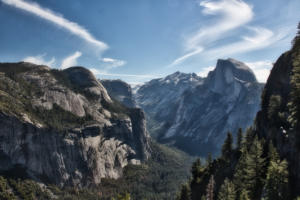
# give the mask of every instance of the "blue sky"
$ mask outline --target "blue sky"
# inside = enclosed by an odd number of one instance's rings
[[[55,68],[65,68],[75,65],[87,66],[98,78],[121,79],[133,84],[170,74],[176,71],[189,72],[195,72],[204,77],[214,67],[218,58],[226,58],[231,57],[247,63],[254,71],[260,81],[265,82],[272,64],[278,57],[282,53],[290,48],[292,39],[295,35],[297,24],[300,20],[300,0],[162,0],[62,0],[0,0],[0,62],[30,61],[39,64],[46,64]]]

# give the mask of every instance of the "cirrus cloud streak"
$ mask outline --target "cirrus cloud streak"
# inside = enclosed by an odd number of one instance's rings
[[[23,0],[1,0],[1,2],[5,4],[22,10],[37,16],[43,19],[53,23],[58,26],[63,28],[73,34],[81,38],[87,42],[94,45],[102,51],[108,48],[108,45],[101,41],[96,39],[88,30],[76,23],[64,18],[63,16],[48,9],[42,7],[36,3],[30,3]]]

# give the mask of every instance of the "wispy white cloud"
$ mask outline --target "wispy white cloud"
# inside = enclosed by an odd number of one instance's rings
[[[283,28],[272,31],[264,27],[250,26],[245,25],[252,20],[254,15],[252,6],[241,0],[204,0],[198,4],[203,8],[202,13],[205,15],[209,15],[215,18],[211,21],[204,28],[200,28],[197,32],[190,34],[185,41],[185,50],[187,53],[180,57],[174,60],[170,66],[174,66],[179,64],[191,57],[199,54],[207,60],[214,60],[218,58],[231,57],[237,54],[240,54],[265,48],[270,46],[277,42],[285,40],[290,32],[290,28]],[[222,45],[215,46],[217,42],[229,36],[235,36],[236,40],[228,44],[222,42]],[[244,35],[232,35],[237,33],[232,31],[236,29],[239,30],[239,34],[243,34]]]
[[[102,58],[101,60],[104,64],[105,69],[107,70],[112,69],[118,67],[124,66],[127,62],[123,60],[121,60],[110,58]]]
[[[90,71],[95,75],[105,76],[118,77],[130,77],[143,79],[152,78],[150,79],[154,78],[158,78],[158,76],[152,75],[146,75],[130,74],[123,74],[113,73],[109,73],[105,71],[100,70],[95,68],[89,68]]]
[[[200,46],[199,48],[182,56],[173,61],[168,67],[171,67],[177,65],[181,63],[190,57],[198,54],[202,52],[203,50],[202,46],[201,48]]]
[[[264,83],[266,82],[269,76],[271,70],[273,66],[273,63],[271,61],[265,60],[267,61],[262,61],[248,62],[244,63],[249,66],[254,72],[258,81]]]
[[[75,53],[67,57],[63,60],[61,65],[61,69],[65,69],[69,67],[71,67],[77,65],[77,60],[82,54],[81,52],[77,51]]]
[[[200,6],[203,7],[202,13],[205,15],[213,15],[219,18],[209,26],[200,29],[190,37],[186,40],[186,45],[187,50],[193,50],[198,48],[204,44],[219,39],[220,37],[224,37],[224,33],[241,26],[245,24],[251,20],[253,16],[252,6],[246,3],[241,0],[226,0],[210,1],[206,0],[199,3]]]
[[[205,67],[201,69],[201,71],[197,73],[198,76],[203,77],[207,77],[207,76],[209,72],[214,70],[216,68],[213,66],[208,66],[210,67]]]
[[[255,50],[264,48],[268,46],[281,39],[285,36],[283,35],[276,35],[274,38],[274,33],[271,31],[265,28],[259,27],[253,27],[249,28],[253,33],[252,35],[244,36],[242,37],[240,41],[225,45],[215,48],[209,49],[205,52],[205,56],[210,56],[210,59],[213,59],[222,57],[231,56],[235,54],[239,54]]]
[[[65,29],[71,33],[81,38],[87,42],[94,45],[102,51],[108,48],[108,45],[101,41],[96,39],[88,30],[74,22],[70,21],[66,19],[61,15],[50,10],[42,7],[36,3],[30,2],[30,3],[23,0],[1,0],[3,3],[14,7],[35,15],[43,19],[53,23],[56,25]]]
[[[53,56],[50,60],[45,60],[45,55],[47,54],[41,54],[43,55],[32,56],[26,57],[22,60],[25,62],[28,62],[33,63],[39,65],[45,65],[51,67],[55,67],[52,65],[54,65],[56,60]]]
[[[206,45],[221,38],[226,36],[226,33],[247,23],[252,19],[254,14],[252,10],[252,6],[248,4],[241,0],[204,0],[198,4],[203,8],[202,13],[205,15],[210,15],[218,17],[212,24],[206,26],[199,29],[195,32],[186,37],[184,46],[187,53],[180,57],[174,60],[170,66],[178,65],[187,59],[191,57],[201,53],[206,47]]]

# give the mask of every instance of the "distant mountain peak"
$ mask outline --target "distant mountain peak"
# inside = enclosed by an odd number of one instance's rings
[[[217,61],[217,65],[215,70],[213,70],[217,72],[215,73],[220,73],[227,78],[227,82],[228,82],[230,78],[235,78],[242,81],[249,82],[257,82],[257,80],[253,71],[244,63],[240,61],[236,60],[232,58],[229,58],[225,60],[224,59],[220,59]],[[234,77],[229,77],[229,75],[231,75]]]
[[[225,60],[220,58],[217,62],[216,68],[208,74],[207,79],[204,81],[208,84],[211,85],[212,90],[218,93],[223,93],[226,86],[227,85],[231,85],[235,83],[240,82],[257,83],[257,80],[253,71],[245,64],[244,63],[234,59],[230,58]]]
[[[174,73],[169,75],[164,78],[160,79],[160,81],[168,83],[174,83],[175,85],[179,83],[180,82],[198,82],[202,80],[203,79],[196,74],[194,73],[185,73],[177,71]]]

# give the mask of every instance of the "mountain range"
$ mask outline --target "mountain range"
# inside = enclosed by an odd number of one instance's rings
[[[128,84],[123,82],[122,87],[120,80],[112,81],[103,81],[103,85],[107,88],[109,94],[113,97],[126,105],[130,102],[130,106],[135,104],[146,112],[147,120],[147,126],[150,134],[160,142],[174,146],[192,155],[206,156],[209,152],[218,155],[221,147],[228,132],[232,132],[235,138],[239,128],[246,129],[252,124],[260,105],[260,100],[262,91],[264,84],[258,82],[252,70],[242,62],[230,58],[226,60],[218,60],[216,68],[208,74],[205,78],[201,77],[194,73],[189,74],[178,72],[162,78],[152,80],[140,86],[136,89],[136,93],[132,95]]]

